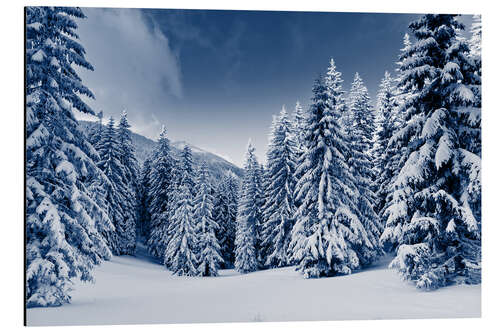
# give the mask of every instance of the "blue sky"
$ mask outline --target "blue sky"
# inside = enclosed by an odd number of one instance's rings
[[[298,99],[305,107],[309,102],[313,80],[327,69],[329,59],[333,57],[344,78],[344,90],[348,91],[355,72],[360,72],[373,98],[385,70],[392,71],[408,24],[419,16],[404,14],[290,12],[126,9],[83,8],[88,18],[79,22],[79,33],[89,61],[96,67],[94,72],[80,71],[83,80],[96,95],[96,100],[88,102],[97,111],[102,109],[106,117],[118,117],[123,109],[127,110],[134,131],[153,139],[157,138],[162,124],[166,124],[171,140],[185,140],[199,147],[218,154],[241,166],[247,143],[250,137],[256,148],[260,161],[264,161],[272,115],[278,113],[284,104],[291,113]]]

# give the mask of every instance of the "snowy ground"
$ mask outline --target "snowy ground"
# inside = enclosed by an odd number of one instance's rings
[[[480,317],[481,286],[454,286],[431,292],[422,292],[401,281],[395,272],[387,269],[387,257],[371,269],[348,276],[305,280],[292,268],[276,269],[241,275],[233,270],[223,270],[218,278],[190,278],[173,276],[141,250],[136,257],[127,256],[116,257],[96,269],[96,284],[76,284],[72,303],[58,308],[43,308],[27,309],[27,325],[70,325],[228,322],[263,321],[385,319],[410,318]]]

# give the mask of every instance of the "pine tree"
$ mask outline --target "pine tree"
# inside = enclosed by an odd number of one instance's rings
[[[296,143],[297,147],[297,153],[298,155],[304,151],[305,147],[305,137],[307,122],[307,113],[302,107],[299,101],[296,102],[293,123],[293,129],[294,139]]]
[[[181,153],[179,167],[179,172],[182,176],[180,180],[179,178],[180,184],[186,184],[188,188],[192,191],[192,195],[194,196],[196,192],[195,189],[195,179],[194,181],[195,176],[194,165],[192,156],[192,152],[191,148],[187,145],[185,145]]]
[[[26,206],[26,307],[47,306],[58,306],[69,302],[72,280],[93,281],[92,271],[94,266],[111,257],[111,253],[101,232],[112,232],[113,227],[105,210],[94,199],[91,184],[108,181],[94,162],[99,155],[78,128],[72,108],[88,114],[95,114],[79,97],[83,94],[93,99],[93,94],[82,82],[75,70],[74,65],[93,70],[92,66],[85,58],[85,50],[78,41],[76,19],[85,17],[80,8],[64,7],[26,7]]]
[[[138,212],[137,225],[138,235],[146,238],[144,239],[149,239],[151,219],[149,204],[150,205],[150,198],[149,194],[151,185],[152,162],[149,156],[144,162],[139,178],[138,190],[137,199]]]
[[[172,205],[175,200],[174,196],[175,186],[173,177],[175,161],[171,154],[171,149],[165,126],[163,126],[158,142],[158,145],[154,153],[151,175],[149,196],[150,200],[149,212],[151,216],[150,235],[148,241],[148,246],[150,253],[163,261],[166,247],[169,240],[168,234],[169,226],[169,215]]]
[[[185,183],[175,190],[175,199],[177,206],[173,215],[171,223],[173,227],[172,236],[168,242],[164,256],[164,264],[175,274],[181,276],[194,276],[198,275],[198,271],[196,253],[196,245],[198,240],[195,234],[193,222],[193,199],[190,190]]]
[[[476,84],[476,85],[470,87],[475,96],[475,100],[473,104],[474,108],[474,112],[468,112],[462,115],[461,121],[468,124],[461,129],[466,129],[466,131],[460,131],[459,135],[465,139],[463,141],[470,143],[466,148],[467,149],[480,157],[482,156],[481,125],[481,104],[481,84]],[[476,81],[480,82],[482,74],[481,42],[482,36],[482,32],[481,15],[473,15],[473,21],[471,27],[471,37],[468,43],[470,49],[468,61],[472,63],[471,65],[474,69],[474,73],[476,77]]]
[[[400,53],[398,59],[396,63],[396,75],[395,80],[396,88],[395,86],[396,92],[395,104],[398,106],[402,105],[408,99],[408,95],[411,91],[413,87],[404,87],[404,85],[400,84],[404,75],[405,70],[403,68],[404,63],[407,59],[407,55],[412,45],[409,34],[405,33],[403,40],[403,48],[400,49]],[[398,118],[398,121],[403,122],[402,115],[399,116],[402,118]]]
[[[135,199],[138,184],[137,183],[139,173],[139,169],[137,160],[135,154],[135,148],[132,142],[129,128],[131,127],[128,121],[127,116],[127,112],[124,110],[121,115],[120,120],[118,127],[117,134],[117,140],[119,144],[120,156],[120,160],[125,169],[125,178],[126,182],[131,188],[131,190],[134,195],[135,196],[131,199]]]
[[[264,237],[264,221],[263,212],[265,204],[265,190],[269,182],[268,173],[263,164],[257,162],[257,168],[255,168],[253,177],[256,188],[255,201],[257,210],[256,211],[256,240],[255,247],[256,245],[258,268],[265,268],[265,256]]]
[[[346,162],[346,158],[343,154],[348,148],[345,135],[340,127],[339,120],[345,108],[342,96],[340,75],[335,75],[334,70],[328,69],[335,79],[330,82],[328,89],[321,78],[316,81],[313,88],[313,97],[309,112],[306,140],[306,151],[300,158],[296,173],[301,176],[297,183],[295,197],[301,203],[294,216],[296,222],[293,228],[290,246],[294,262],[298,263],[298,268],[307,278],[350,273],[364,263],[368,263],[376,254],[376,247],[371,241],[363,225],[353,211],[356,206],[353,200],[358,196],[353,177]]]
[[[236,220],[238,204],[238,187],[237,180],[231,175],[226,175],[217,185],[215,189],[213,214],[212,215],[219,227],[216,231],[216,236],[221,247],[221,255],[224,260],[222,267],[226,268],[230,268],[234,266],[234,247],[236,228]]]
[[[294,132],[294,139],[297,146],[295,159],[296,163],[296,168],[305,160],[307,147],[306,146],[307,125],[309,121],[308,117],[309,117],[308,109],[303,109],[299,102],[297,102],[295,109],[293,126]],[[294,187],[294,198],[295,210],[299,207],[301,203],[296,196],[296,189]],[[303,175],[302,171],[296,169],[294,176],[296,180],[300,179]],[[287,251],[290,253],[289,260],[291,262],[292,258],[290,251]]]
[[[390,185],[397,170],[397,162],[395,157],[398,152],[393,145],[389,145],[389,140],[398,128],[399,124],[397,117],[396,92],[394,85],[394,80],[386,70],[384,77],[380,83],[377,98],[377,120],[378,126],[376,135],[377,141],[377,146],[375,150],[375,168],[377,175],[374,183],[375,195],[376,199],[375,206],[376,211],[379,215],[386,203],[387,196],[390,190]]]
[[[395,91],[395,101],[396,107],[395,121],[393,124],[395,128],[388,142],[388,149],[394,150],[394,155],[392,158],[392,164],[394,169],[394,173],[388,184],[384,203],[380,202],[381,208],[380,206],[379,214],[384,225],[384,229],[380,239],[384,247],[392,251],[396,248],[398,244],[394,239],[391,234],[394,229],[387,228],[388,210],[393,200],[394,196],[397,192],[395,186],[396,178],[399,172],[403,167],[409,155],[407,147],[395,140],[395,134],[402,130],[405,124],[405,119],[408,112],[406,108],[406,102],[416,96],[416,87],[403,84],[402,82],[408,71],[405,65],[409,57],[409,52],[412,48],[412,44],[409,33],[405,33],[403,40],[403,48],[401,48],[398,60],[396,63],[396,70],[397,75],[395,79],[396,86]]]
[[[178,159],[173,156],[172,157],[171,161],[172,165],[171,167],[170,194],[163,217],[162,217],[166,222],[161,229],[160,235],[162,236],[165,247],[172,238],[176,231],[177,225],[173,223],[175,214],[181,203],[178,199],[181,189],[185,185],[189,190],[191,195],[191,199],[190,205],[193,206],[193,200],[195,192],[194,183],[194,170],[191,151],[190,147],[185,146]],[[165,266],[169,268],[172,263],[170,262],[168,258],[164,258],[163,261]],[[195,245],[192,250],[196,253],[197,249]],[[192,222],[193,228],[194,226],[194,222]]]
[[[266,201],[263,214],[265,223],[263,230],[263,247],[265,250],[265,266],[279,267],[288,265],[290,256],[288,252],[291,236],[291,232],[294,223],[293,216],[295,211],[294,192],[296,181],[295,176],[297,149],[292,126],[285,108],[283,107],[278,117],[274,118],[272,126],[270,140],[267,155],[267,169],[269,176],[269,183],[265,192]]]
[[[392,132],[385,148],[385,153],[387,158],[385,170],[380,170],[384,173],[380,177],[380,181],[385,183],[378,188],[377,194],[377,212],[384,228],[381,238],[381,243],[389,250],[394,250],[395,243],[393,243],[384,234],[388,229],[385,228],[387,221],[387,210],[395,192],[395,179],[399,171],[403,166],[408,156],[408,148],[402,145],[399,145],[397,141],[393,140],[394,134],[401,130],[405,122],[405,116],[406,112],[405,105],[406,101],[415,95],[415,87],[401,84],[402,80],[407,70],[403,67],[408,57],[408,52],[412,46],[409,34],[405,33],[403,40],[403,47],[400,51],[399,57],[396,63],[396,76],[394,80],[395,85],[394,92],[393,121],[391,122]]]
[[[97,126],[91,130],[91,132],[89,135],[89,142],[95,147],[97,147],[98,143],[101,141],[103,129],[104,128],[103,123],[103,111],[101,110],[97,115],[98,121]]]
[[[131,139],[130,125],[127,118],[127,112],[123,109],[118,127],[117,134],[117,139],[119,144],[120,160],[125,170],[124,178],[125,184],[128,188],[128,193],[129,193],[125,199],[128,201],[127,204],[134,212],[134,219],[133,223],[137,233],[137,227],[139,215],[137,198],[139,194],[139,179],[140,171],[138,162],[135,153],[135,148]]]
[[[208,171],[206,162],[202,162],[199,171],[195,189],[196,195],[194,201],[194,211],[193,218],[195,222],[195,229],[198,240],[198,271],[201,276],[217,276],[219,265],[225,261],[221,256],[220,252],[221,248],[216,237],[216,232],[219,228],[219,226],[212,217],[213,203],[214,200],[212,196],[208,176]]]
[[[474,57],[481,58],[481,52],[482,46],[481,48],[482,40],[482,30],[481,15],[473,15],[473,20],[470,31],[471,33],[471,37],[469,42],[470,54]]]
[[[382,238],[397,245],[397,255],[390,266],[399,270],[403,278],[415,282],[418,288],[432,289],[453,283],[478,283],[480,279],[480,252],[481,212],[479,203],[481,199],[480,156],[466,149],[474,144],[459,136],[459,132],[466,131],[470,124],[462,120],[477,113],[475,89],[481,84],[473,63],[468,57],[468,44],[456,40],[456,29],[463,29],[463,25],[457,22],[454,15],[426,15],[410,24],[410,29],[416,39],[415,44],[407,51],[406,60],[402,67],[404,74],[400,83],[403,88],[415,87],[415,94],[405,102],[406,125],[390,139],[408,150],[407,159],[396,177],[393,197],[386,212],[387,224]]]
[[[111,248],[115,254],[133,254],[135,250],[135,242],[136,238],[135,229],[135,211],[134,200],[135,196],[127,182],[126,173],[126,169],[121,162],[121,152],[113,118],[111,117],[103,133],[99,147],[100,160],[98,165],[111,182],[105,187],[106,197],[108,204],[108,213],[115,228],[115,233],[106,236],[108,240]]]
[[[367,89],[362,80],[359,73],[355,73],[354,79],[352,84],[349,98],[350,130],[350,145],[348,163],[354,176],[359,195],[356,199],[358,203],[359,218],[372,239],[372,243],[376,243],[382,231],[383,227],[374,209],[375,195],[373,192],[375,175],[374,152],[374,142],[376,120],[375,113],[371,105],[370,98]]]
[[[238,205],[235,246],[235,267],[238,272],[246,273],[258,270],[258,233],[257,228],[259,224],[260,208],[258,200],[258,185],[256,182],[256,175],[260,169],[259,164],[255,155],[255,149],[249,141],[247,148],[244,171],[244,177],[239,199]]]

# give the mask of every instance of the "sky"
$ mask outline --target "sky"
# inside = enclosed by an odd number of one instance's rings
[[[89,105],[97,112],[103,110],[105,119],[112,116],[116,119],[126,109],[132,130],[154,140],[158,138],[162,125],[166,127],[169,138],[174,141],[184,140],[198,147],[219,155],[239,166],[243,166],[246,147],[250,138],[256,149],[259,161],[264,162],[272,116],[280,111],[283,104],[291,114],[298,100],[305,108],[309,104],[313,80],[326,71],[330,58],[334,59],[338,70],[342,72],[345,92],[349,90],[355,72],[359,72],[374,100],[380,81],[386,70],[392,72],[409,23],[419,16],[411,14],[233,11],[195,10],[82,8],[88,18],[78,21],[80,41],[86,50],[88,60],[94,67],[94,71],[79,70],[82,81],[95,93],[95,100],[88,100]],[[466,24],[471,17],[462,17]]]

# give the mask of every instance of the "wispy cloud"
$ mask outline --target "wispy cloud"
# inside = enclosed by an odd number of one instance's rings
[[[236,76],[242,65],[242,39],[247,28],[245,23],[241,21],[237,21],[232,28],[232,31],[227,35],[229,36],[221,46],[220,51],[220,55],[224,58],[227,65],[225,74],[224,87],[228,91],[240,86],[239,85],[239,81]]]
[[[89,101],[95,111],[104,110],[105,117],[112,115],[116,117],[125,107],[129,112],[129,118],[136,127],[144,130],[155,124],[148,115],[160,112],[174,100],[182,99],[183,91],[180,64],[178,57],[169,44],[169,40],[155,24],[151,27],[146,22],[141,11],[130,9],[116,9],[84,8],[87,19],[79,22],[79,33],[81,41],[86,49],[88,60],[93,64],[95,72],[81,71],[82,78],[96,96],[96,101]]]
[[[203,47],[211,49],[216,49],[216,45],[210,37],[207,29],[210,30],[208,23],[202,30],[202,25],[200,24],[204,17],[203,12],[197,12],[196,16],[194,16],[187,11],[183,10],[161,10],[161,15],[158,15],[158,10],[151,10],[145,9],[143,11],[149,19],[154,25],[156,21],[161,26],[163,31],[168,33],[168,36],[175,40],[176,44],[176,50],[182,49],[182,44],[186,42],[194,42]],[[198,18],[197,22],[192,22],[194,17]],[[156,12],[156,15],[151,14]]]

